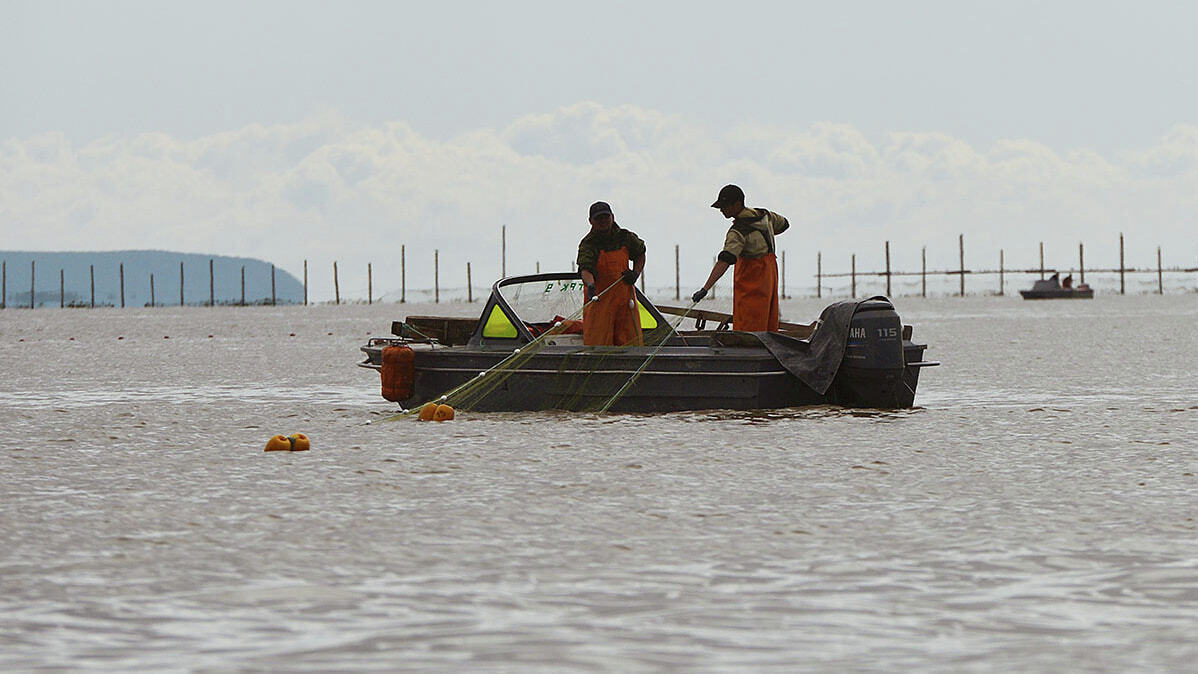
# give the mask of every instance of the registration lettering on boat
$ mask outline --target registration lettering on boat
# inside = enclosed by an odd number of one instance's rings
[[[568,281],[559,280],[546,282],[544,294],[550,294],[554,292],[575,292],[582,290],[582,283],[578,280],[570,280]]]

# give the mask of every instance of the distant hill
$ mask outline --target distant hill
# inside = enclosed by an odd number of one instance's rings
[[[143,306],[151,303],[151,273],[153,277],[154,303],[158,305],[178,305],[180,301],[180,263],[183,277],[183,303],[190,305],[204,305],[210,302],[209,262],[212,262],[212,290],[216,304],[233,304],[242,302],[242,267],[245,271],[244,299],[247,304],[269,303],[271,299],[271,263],[257,259],[163,251],[130,250],[98,252],[46,252],[0,251],[4,271],[3,288],[6,307],[29,306],[31,262],[34,274],[34,306],[58,306],[60,299],[60,269],[62,276],[62,298],[67,305],[90,305],[92,298],[92,272],[94,268],[95,305],[121,306],[121,264],[124,268],[124,306]],[[275,301],[279,304],[302,303],[304,298],[303,284],[288,272],[275,268]]]

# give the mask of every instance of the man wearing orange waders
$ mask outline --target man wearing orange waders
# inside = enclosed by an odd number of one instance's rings
[[[734,265],[733,329],[740,331],[777,331],[779,324],[778,274],[774,237],[788,229],[789,223],[785,217],[762,208],[746,208],[744,192],[737,185],[727,185],[720,190],[717,200],[711,205],[734,222],[727,233],[724,246],[705,284],[691,296],[696,303],[706,296],[710,288],[720,279],[730,266]]]
[[[639,346],[643,344],[638,310],[635,306],[635,282],[644,268],[646,244],[632,232],[622,228],[616,223],[610,206],[605,202],[596,202],[590,206],[589,219],[591,230],[581,241],[578,250],[577,263],[584,285],[586,303],[583,316],[583,342],[587,345]],[[590,301],[600,293],[605,293],[596,301]]]

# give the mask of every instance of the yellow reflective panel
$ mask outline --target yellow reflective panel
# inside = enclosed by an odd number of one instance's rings
[[[488,317],[483,330],[483,337],[492,338],[515,338],[518,334],[515,327],[501,309],[498,305],[494,305]]]
[[[637,300],[637,306],[642,330],[651,330],[657,327],[657,322],[651,313],[647,310]]]

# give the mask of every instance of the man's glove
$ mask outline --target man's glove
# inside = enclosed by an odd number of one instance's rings
[[[636,280],[639,276],[639,272],[632,270],[626,270],[622,272],[622,279],[626,284],[631,285],[635,285]]]
[[[708,288],[701,288],[692,294],[692,301],[696,303],[703,299],[708,293]]]
[[[596,286],[592,283],[585,283],[585,296],[587,300],[593,299],[597,294]]]

